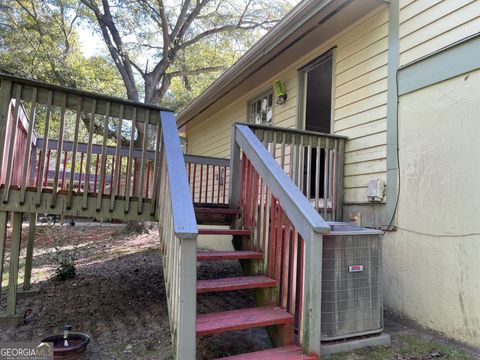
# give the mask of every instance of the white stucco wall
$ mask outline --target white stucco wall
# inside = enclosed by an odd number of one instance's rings
[[[480,70],[401,96],[399,108],[399,139],[401,188],[398,210],[398,232],[386,235],[384,245],[385,292],[387,308],[403,314],[425,326],[442,332],[448,336],[475,346],[480,346],[480,275],[478,269],[480,260]]]

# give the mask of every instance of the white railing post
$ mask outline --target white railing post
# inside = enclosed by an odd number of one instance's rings
[[[312,230],[309,241],[305,241],[304,252],[304,280],[303,297],[304,301],[302,319],[303,319],[300,330],[300,341],[304,353],[308,354],[312,353],[320,356],[321,338],[321,318],[322,276],[323,240],[323,235]]]
[[[160,213],[159,223],[164,265],[164,272],[174,352],[176,360],[194,360],[196,355],[196,241],[198,230],[185,167],[185,163],[176,126],[175,117],[172,112],[160,111],[160,119],[162,128],[163,152],[163,159],[162,170],[166,171],[166,174],[161,174],[160,181],[166,191],[159,194],[164,196],[159,205],[163,207]]]
[[[230,207],[234,208],[238,208],[240,201],[240,187],[241,185],[240,180],[240,176],[233,176],[233,174],[241,174],[241,171],[240,147],[236,140],[236,126],[233,126],[231,136],[231,144],[230,167],[229,192],[229,199]]]

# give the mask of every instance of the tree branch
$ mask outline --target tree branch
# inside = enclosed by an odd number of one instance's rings
[[[224,70],[225,70],[225,67],[221,66],[211,66],[213,67],[208,67],[191,70],[185,70],[175,71],[168,73],[169,76],[173,78],[173,77],[186,76],[190,76],[213,72]]]

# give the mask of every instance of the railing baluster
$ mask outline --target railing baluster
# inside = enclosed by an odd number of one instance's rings
[[[59,137],[57,143],[56,156],[56,160],[54,172],[54,177],[52,189],[52,196],[50,206],[53,209],[56,205],[58,187],[59,175],[61,160],[61,155],[63,151],[63,145],[65,122],[65,115],[67,99],[67,95],[65,92],[62,96],[62,104],[60,116],[60,120]]]
[[[191,185],[192,196],[192,200],[195,204],[196,197],[195,199],[196,187],[196,164],[197,166],[196,162],[194,165],[193,172],[193,179]]]
[[[326,219],[328,215],[328,204],[330,196],[329,195],[329,189],[330,157],[330,148],[329,139],[326,139],[325,147],[324,152],[324,191],[323,200],[324,204],[323,209],[323,217]]]
[[[0,104],[0,124],[7,124],[10,107],[12,90],[13,85],[11,81],[3,79],[1,79]],[[0,126],[0,179],[2,178],[5,170],[4,163],[4,152],[6,141],[6,126]]]
[[[65,189],[65,181],[66,171],[67,159],[68,155],[67,151],[64,151],[64,159],[62,169],[62,173],[61,190],[64,191]]]
[[[212,204],[214,200],[215,186],[215,165],[213,165],[212,174],[212,185],[211,189],[212,187],[211,196],[211,202]]]
[[[51,149],[48,149],[47,156],[46,164],[46,168],[44,178],[44,188],[48,187],[49,170],[50,166],[51,154]]]
[[[306,148],[307,150],[307,163],[306,182],[306,190],[305,195],[310,201],[311,195],[311,175],[312,155],[312,147],[310,143],[310,139],[309,138],[308,145]]]
[[[91,166],[92,148],[93,140],[94,126],[96,111],[97,102],[96,99],[92,99],[92,104],[90,116],[89,130],[87,150],[87,155],[86,159],[85,172],[84,191],[82,201],[82,208],[87,210],[88,202],[88,194],[90,190],[90,174]]]
[[[226,204],[226,192],[227,176],[227,168],[228,167],[224,166],[224,170],[223,172],[224,176],[223,185],[223,203]]]
[[[205,202],[208,202],[208,198],[209,182],[209,166],[207,163],[206,167],[206,171],[205,188]]]
[[[143,201],[144,197],[143,194],[145,181],[144,176],[145,167],[146,155],[148,140],[148,128],[150,117],[150,111],[147,109],[144,121],[144,128],[143,132],[144,132],[143,138],[142,149],[140,173],[139,183],[138,200],[138,206],[137,211],[140,215],[143,211]]]
[[[68,190],[67,205],[67,209],[70,209],[72,205],[74,187],[74,183],[76,170],[76,161],[78,146],[79,129],[81,117],[83,98],[81,97],[77,97],[77,106],[76,115],[74,136],[72,152],[72,157],[70,171],[70,176]],[[83,158],[83,151],[81,157],[80,169],[80,173],[78,183],[78,192],[80,192],[81,176],[82,172]]]
[[[100,184],[98,194],[97,193],[96,209],[97,213],[101,209],[102,205],[104,190],[106,174],[107,157],[106,153],[107,147],[108,134],[108,130],[110,115],[110,109],[111,103],[108,101],[106,104],[106,109],[104,118],[104,122],[102,150],[102,158],[101,156],[102,161],[100,169]]]
[[[122,133],[122,125],[124,113],[124,106],[122,103],[120,106],[120,110],[118,118],[118,122],[116,138],[117,144],[116,148],[115,157],[117,159],[116,166],[114,170],[114,175],[112,180],[112,187],[115,187],[113,184],[117,184],[120,179],[121,163],[120,149],[121,145]],[[115,199],[118,194],[119,190],[118,191],[119,186],[117,185],[116,188],[114,189],[111,188],[110,211],[113,211],[115,204]]]
[[[160,167],[162,159],[160,156],[160,150],[162,133],[161,124],[160,120],[156,127],[156,133],[155,154],[153,168],[154,168],[153,179],[153,186],[151,198],[151,206],[150,213],[154,215],[157,207],[158,197],[159,178],[160,174]]]
[[[37,88],[33,87],[32,91],[31,106],[29,118],[29,124],[27,133],[27,137],[26,150],[23,167],[22,182],[21,187],[20,200],[20,204],[23,205],[25,201],[27,182],[32,152],[32,138],[34,126],[35,126],[36,114]],[[32,177],[31,173],[29,177]],[[35,153],[34,156],[35,159]]]
[[[82,151],[81,156],[80,163],[80,167],[78,183],[78,191],[80,194],[81,190],[82,176],[83,164],[84,154]]]
[[[43,181],[44,173],[48,174],[48,169],[49,165],[45,166],[45,156],[47,155],[47,151],[49,135],[49,131],[51,111],[53,92],[49,90],[48,94],[46,114],[44,124],[44,129],[43,144],[41,153],[41,157],[39,160],[39,164],[40,172],[39,170],[40,178],[37,185],[36,204],[38,207],[41,202],[41,195],[43,187]],[[48,150],[49,155],[51,150]]]
[[[128,213],[130,208],[131,187],[131,170],[133,159],[133,149],[135,140],[136,122],[137,112],[137,108],[134,106],[133,111],[131,125],[131,133],[127,163],[126,176],[125,204],[125,210],[124,208],[125,213]]]
[[[4,195],[3,202],[8,204],[9,195],[12,179],[13,162],[15,155],[17,136],[18,127],[19,111],[21,104],[20,100],[22,87],[21,84],[15,84],[15,104],[13,117],[11,120],[11,132],[9,142],[8,151],[8,155],[6,167],[5,190]],[[8,124],[9,120],[5,123]]]
[[[318,212],[319,211],[319,207],[320,187],[320,177],[321,155],[321,139],[317,138],[316,150],[315,173],[315,185],[314,183],[315,189],[315,208]]]
[[[96,155],[95,168],[94,176],[93,187],[93,192],[94,194],[97,193],[98,175],[99,160],[100,154],[98,154]],[[87,180],[90,181],[90,179]]]

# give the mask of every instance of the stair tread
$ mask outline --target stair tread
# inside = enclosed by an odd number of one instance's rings
[[[199,207],[195,207],[194,209],[196,213],[218,214],[232,215],[236,215],[242,212],[238,209],[226,208],[215,208]]]
[[[278,282],[274,279],[270,278],[266,276],[261,275],[259,276],[249,276],[235,277],[214,279],[204,280],[197,280],[197,293],[202,294],[200,293],[216,292],[258,288],[272,287],[276,286]]]
[[[228,260],[249,259],[263,259],[263,253],[254,251],[197,251],[197,261],[223,260]]]
[[[198,234],[201,235],[226,235],[239,236],[250,235],[252,234],[252,230],[236,229],[228,229],[208,228],[200,228],[202,229],[198,229]]]
[[[301,346],[293,345],[286,346],[260,351],[248,353],[227,357],[221,359],[236,360],[255,360],[259,359],[264,360],[317,360],[317,357],[313,355],[306,355],[302,354]]]
[[[281,325],[293,323],[293,316],[279,307],[267,306],[265,307],[251,308],[197,315],[197,321],[196,330],[197,336],[202,336],[229,331],[246,329],[274,325]]]

